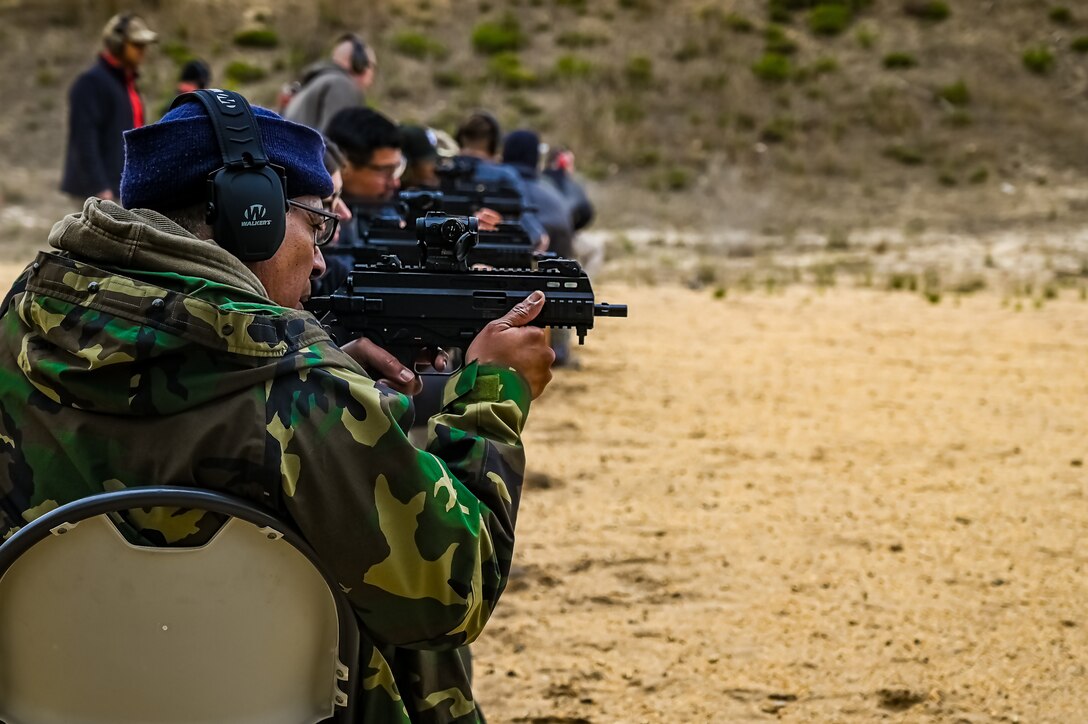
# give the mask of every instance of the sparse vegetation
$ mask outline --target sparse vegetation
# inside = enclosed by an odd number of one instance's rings
[[[884,151],[885,156],[902,164],[910,166],[921,165],[925,163],[925,158],[922,152],[915,147],[899,144],[887,147]]]
[[[738,33],[751,33],[755,28],[754,23],[746,17],[733,12],[726,15],[724,19],[725,25],[732,31]]]
[[[624,76],[629,84],[633,87],[640,88],[645,88],[651,85],[653,78],[653,65],[651,59],[645,56],[634,56],[629,58],[624,68]]]
[[[494,54],[487,63],[488,77],[506,88],[517,89],[534,85],[537,81],[537,76],[532,70],[522,65],[520,57],[516,53],[508,51]]]
[[[179,67],[184,65],[196,57],[189,47],[185,43],[177,41],[165,41],[158,50],[168,57]]]
[[[645,117],[646,113],[644,104],[630,99],[621,99],[615,105],[613,110],[614,118],[620,123],[629,125],[641,122]]]
[[[499,22],[485,22],[477,25],[472,34],[472,43],[475,50],[481,54],[492,55],[519,50],[527,44],[527,37],[523,32],[516,16],[512,14],[507,14]]]
[[[240,31],[234,35],[233,41],[236,46],[249,48],[270,49],[278,47],[279,43],[279,35],[275,30],[268,28],[252,28]]]
[[[764,30],[765,48],[766,52],[771,54],[788,55],[794,54],[798,48],[797,43],[787,35],[786,31],[780,26],[776,25],[770,25]]]
[[[793,132],[795,127],[795,123],[793,119],[788,117],[777,117],[769,122],[762,130],[760,134],[760,139],[767,143],[780,143],[789,139]]]
[[[396,53],[417,59],[442,58],[449,54],[445,45],[426,34],[413,31],[403,31],[396,34],[392,40],[392,47]]]
[[[576,79],[589,77],[592,73],[593,69],[592,63],[584,58],[577,56],[568,54],[559,57],[556,62],[555,69],[555,73],[558,77],[566,79]]]
[[[952,106],[961,107],[968,105],[971,99],[970,93],[964,81],[960,80],[952,84],[939,88],[936,94],[939,99],[946,102]]]
[[[1050,9],[1048,13],[1048,18],[1054,23],[1061,25],[1070,25],[1074,23],[1074,17],[1072,12],[1066,7],[1062,6],[1058,6]]]
[[[1022,58],[1023,65],[1031,72],[1040,75],[1044,75],[1048,73],[1052,70],[1054,63],[1054,57],[1050,49],[1044,46],[1039,46],[1030,48],[1023,53]]]
[[[849,26],[853,19],[853,13],[850,8],[843,4],[837,3],[825,3],[816,6],[810,13],[808,19],[809,28],[815,33],[821,35],[837,35],[841,33]]]
[[[1088,36],[1080,36],[1071,41],[1070,48],[1075,52],[1083,54],[1088,53]]]
[[[923,21],[932,22],[939,22],[948,18],[950,14],[950,9],[948,4],[942,0],[908,0],[903,4],[904,11],[907,15]]]
[[[432,77],[436,87],[446,89],[458,88],[464,85],[464,78],[461,73],[450,69],[436,70]]]
[[[884,56],[882,63],[885,68],[890,69],[907,69],[917,67],[917,58],[912,54],[904,52],[893,52]]]
[[[263,68],[243,61],[233,61],[227,65],[224,71],[224,75],[228,83],[235,86],[257,82],[264,79],[267,75],[267,71]]]
[[[752,71],[760,80],[770,83],[781,83],[787,81],[793,73],[793,69],[788,57],[774,53],[767,53],[752,66]]]
[[[561,47],[574,49],[589,48],[607,44],[609,41],[609,37],[600,34],[580,32],[576,31],[567,31],[560,34],[556,37],[556,44]]]

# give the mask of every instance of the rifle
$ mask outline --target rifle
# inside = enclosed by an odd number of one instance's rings
[[[305,307],[320,318],[338,339],[365,336],[395,355],[405,365],[411,367],[422,348],[465,349],[488,322],[498,318],[538,289],[546,293],[546,304],[532,324],[537,326],[574,328],[581,345],[596,317],[627,317],[627,306],[596,303],[589,278],[575,260],[555,258],[541,260],[535,269],[473,269],[468,265],[469,253],[478,240],[477,219],[431,212],[416,221],[419,265],[406,265],[397,257],[389,254],[376,263],[354,265],[346,283],[329,296],[310,298]]]
[[[445,197],[440,191],[422,190],[403,192],[398,196],[395,216],[391,204],[372,205],[354,204],[352,210],[357,231],[350,246],[346,248],[357,264],[377,264],[386,255],[395,255],[405,264],[416,265],[420,263],[419,248],[415,226],[417,219],[433,211],[444,210]],[[502,222],[495,231],[480,231],[478,243],[470,250],[468,263],[507,268],[534,268],[537,259],[547,255],[534,252],[534,246],[527,232],[520,224]]]

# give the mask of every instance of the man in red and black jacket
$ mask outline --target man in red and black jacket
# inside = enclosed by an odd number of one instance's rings
[[[103,30],[104,49],[93,66],[79,76],[69,90],[69,124],[68,143],[61,189],[81,201],[90,195],[114,201],[117,197],[124,159],[123,132],[146,123],[145,108],[136,86],[139,66],[143,63],[147,45],[156,42],[157,36],[140,17],[129,12],[112,17]]]

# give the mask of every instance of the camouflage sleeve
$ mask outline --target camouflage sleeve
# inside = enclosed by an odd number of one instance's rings
[[[397,423],[409,405],[407,398],[375,383],[350,365],[317,367],[275,378],[267,387],[267,429],[273,455],[278,457],[286,509],[347,592],[369,634],[382,643],[419,648],[447,648],[465,644],[477,638],[506,582],[512,553],[514,523],[524,465],[520,436],[531,398],[525,382],[511,370],[469,365],[447,383],[447,409],[433,426],[435,438],[427,452],[414,447]]]

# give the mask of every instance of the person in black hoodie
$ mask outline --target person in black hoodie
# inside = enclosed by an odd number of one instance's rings
[[[89,195],[112,201],[117,198],[124,159],[123,132],[146,124],[145,107],[136,86],[139,66],[143,63],[148,45],[157,41],[157,36],[140,17],[131,13],[123,13],[112,17],[103,30],[104,49],[94,64],[76,79],[69,92],[69,123],[67,149],[61,186],[62,191],[82,201]]]

